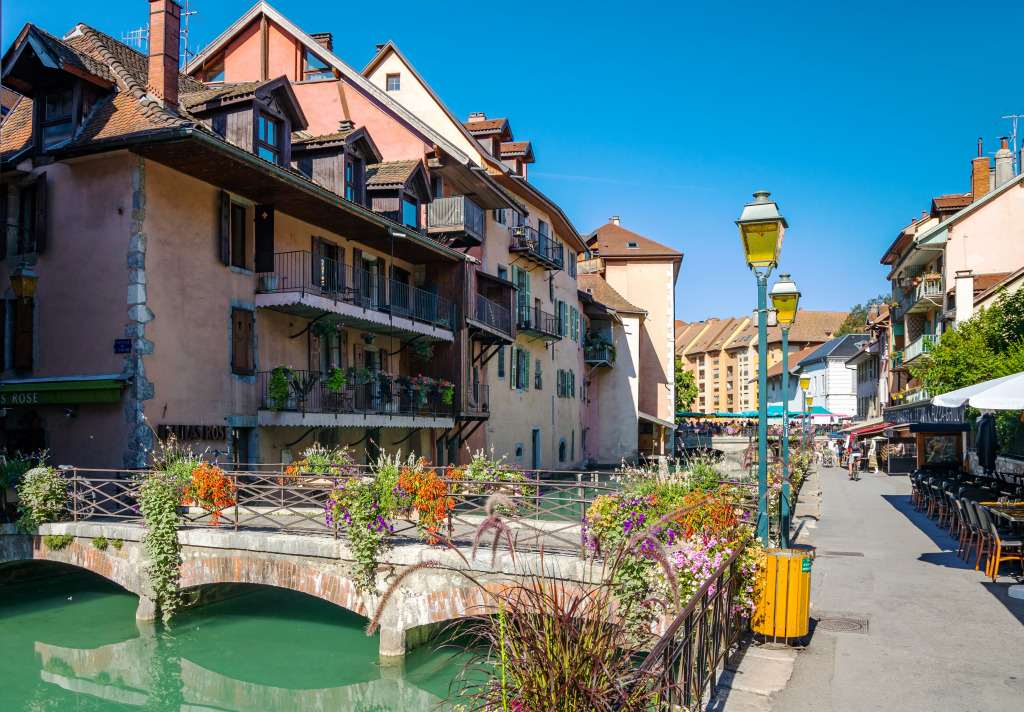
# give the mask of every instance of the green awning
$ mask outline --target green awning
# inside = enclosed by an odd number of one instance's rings
[[[115,403],[121,401],[121,389],[127,385],[127,377],[117,376],[30,379],[0,382],[0,407],[10,407],[53,404]]]

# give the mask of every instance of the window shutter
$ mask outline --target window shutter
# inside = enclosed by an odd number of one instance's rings
[[[32,369],[33,363],[34,301],[27,303],[19,299],[14,301],[15,307],[15,327],[13,357],[14,361],[13,367],[17,369]]]
[[[510,376],[509,378],[510,388],[514,390],[517,386],[517,373],[518,347],[512,345],[510,353]]]
[[[36,210],[34,222],[34,248],[36,252],[40,253],[45,251],[47,244],[47,222],[46,218],[47,192],[46,173],[41,173],[35,185],[35,210]]]
[[[523,390],[530,390],[531,370],[531,355],[529,350],[523,349],[522,353],[523,355],[523,376],[524,374],[523,383],[524,381]]]
[[[274,209],[272,204],[264,204],[255,206],[255,261],[254,268],[255,272],[270,273],[274,271]]]
[[[231,203],[230,196],[226,191],[221,191],[220,196],[220,259],[223,264],[228,265],[231,263]]]
[[[572,398],[576,396],[576,375],[574,370],[570,370],[571,386],[571,390],[570,394]]]
[[[255,374],[255,347],[254,324],[254,312],[244,311],[246,317],[245,324],[246,328],[245,337],[245,345],[246,363],[245,367],[248,373]]]
[[[556,397],[562,397],[563,377],[564,370],[560,369],[556,371]]]

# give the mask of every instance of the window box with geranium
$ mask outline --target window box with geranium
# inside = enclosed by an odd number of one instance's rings
[[[437,382],[437,386],[440,392],[441,400],[445,405],[450,405],[453,403],[454,389],[454,384],[442,379]]]
[[[434,356],[434,343],[429,341],[419,341],[417,342],[411,342],[408,346],[411,360],[421,362],[429,361]]]

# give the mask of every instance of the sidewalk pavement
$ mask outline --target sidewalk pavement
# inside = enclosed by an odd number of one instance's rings
[[[859,712],[896,709],[902,712],[962,712],[1024,709],[1024,601],[1007,597],[1007,590],[1022,574],[1016,563],[1004,565],[996,584],[957,558],[955,542],[922,513],[913,512],[908,477],[864,473],[859,481],[850,482],[842,469],[824,469],[806,481],[793,517],[799,530],[797,545],[815,546],[817,557],[812,568],[811,635],[805,648],[781,652],[753,647],[725,674],[708,709],[717,712],[761,712],[774,711]],[[857,632],[829,632],[817,623],[833,617],[863,621],[866,625]],[[782,652],[792,657],[781,662]]]

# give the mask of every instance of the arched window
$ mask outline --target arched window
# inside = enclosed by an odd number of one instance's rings
[[[524,454],[524,446],[520,442],[515,445],[515,462],[521,462],[523,458]]]
[[[567,444],[564,438],[559,441],[558,453],[559,461],[564,463],[567,458]]]

